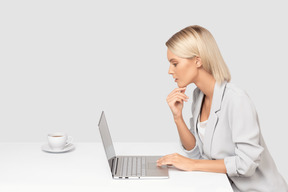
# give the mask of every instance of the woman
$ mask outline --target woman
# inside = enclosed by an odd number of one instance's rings
[[[224,61],[214,38],[208,30],[200,26],[194,25],[185,28],[175,34],[166,42],[167,49],[167,56],[170,63],[169,72],[173,77],[177,83],[179,88],[174,89],[167,97],[167,102],[172,112],[178,131],[183,148],[188,157],[185,157],[175,153],[161,158],[157,161],[157,166],[168,165],[172,165],[182,170],[189,171],[204,171],[211,172],[226,173],[234,191],[288,192],[288,188],[287,184],[277,170],[276,166],[264,142],[260,129],[256,110],[248,95],[242,90],[231,83],[229,83],[231,78],[230,73]],[[185,93],[186,87],[193,82],[197,87],[193,93],[192,116],[190,119],[190,131],[187,127],[182,116],[183,102],[188,100],[188,96]]]

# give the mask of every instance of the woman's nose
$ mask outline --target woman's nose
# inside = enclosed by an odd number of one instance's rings
[[[168,74],[173,74],[173,72],[171,68],[171,64],[168,71]]]

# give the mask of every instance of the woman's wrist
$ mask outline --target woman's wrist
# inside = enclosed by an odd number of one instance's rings
[[[175,123],[176,123],[183,120],[183,117],[181,113],[180,115],[174,116],[174,119]]]
[[[194,159],[190,159],[191,162],[190,165],[189,171],[196,171],[196,164],[197,160]]]

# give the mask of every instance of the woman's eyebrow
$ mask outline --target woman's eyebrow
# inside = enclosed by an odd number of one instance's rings
[[[168,61],[171,62],[176,59],[173,58]]]

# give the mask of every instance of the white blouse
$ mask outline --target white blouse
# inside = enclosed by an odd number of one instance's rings
[[[206,120],[202,122],[200,122],[200,114],[198,117],[197,130],[198,128],[198,134],[203,144],[204,140],[204,138],[207,122],[209,120]]]

